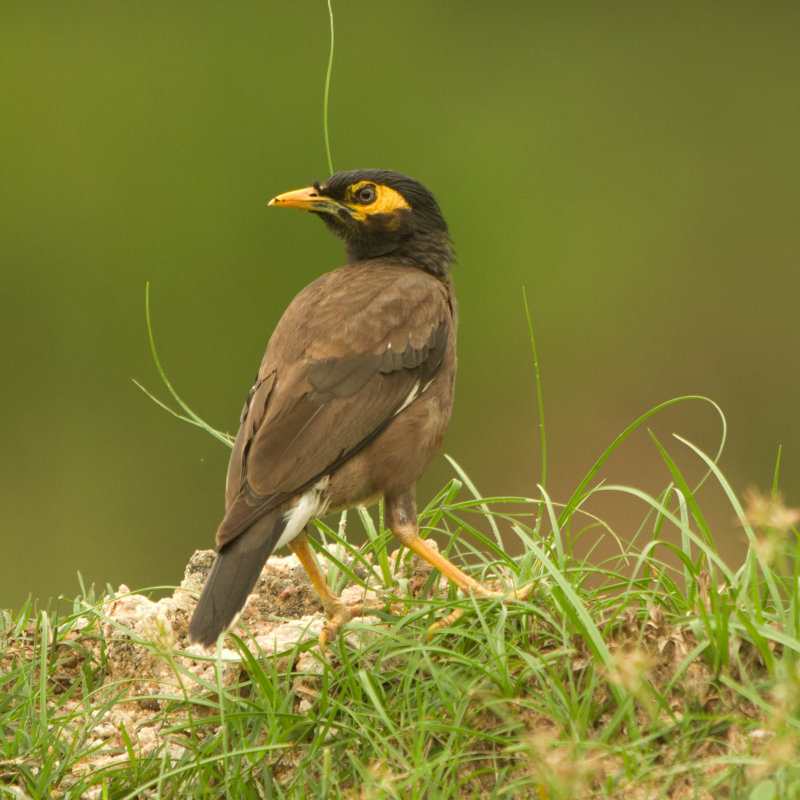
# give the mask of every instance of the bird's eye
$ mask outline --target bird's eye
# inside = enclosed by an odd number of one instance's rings
[[[358,189],[355,195],[355,199],[362,204],[369,204],[375,201],[377,194],[375,186],[371,184],[365,184]]]

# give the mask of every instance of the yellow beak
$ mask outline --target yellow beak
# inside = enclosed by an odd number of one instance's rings
[[[280,194],[270,200],[268,205],[281,207],[302,209],[309,211],[338,215],[343,210],[350,212],[348,207],[320,194],[314,186],[310,186]]]

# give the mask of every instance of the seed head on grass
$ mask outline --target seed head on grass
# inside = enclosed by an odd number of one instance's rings
[[[786,506],[781,492],[764,494],[754,487],[749,487],[744,494],[746,518],[754,526],[761,529],[769,529],[786,534],[793,527],[800,523],[800,508],[791,508]]]
[[[787,557],[792,529],[800,523],[800,509],[787,507],[780,492],[765,494],[753,487],[749,487],[744,494],[746,520],[754,527],[757,539],[754,545],[765,564],[777,565]]]
[[[140,627],[141,633],[144,639],[152,644],[156,652],[161,656],[171,662],[173,650],[176,646],[176,638],[170,621],[160,609],[146,616],[141,622]]]

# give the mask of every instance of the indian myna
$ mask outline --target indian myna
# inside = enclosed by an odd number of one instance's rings
[[[403,545],[417,553],[463,589],[481,595],[492,594],[428,545],[418,534],[414,485],[439,447],[451,416],[456,368],[456,304],[449,273],[454,257],[447,226],[432,194],[418,182],[398,172],[364,169],[336,173],[325,182],[276,196],[271,206],[305,209],[319,216],[344,242],[348,263],[314,280],[295,297],[276,326],[242,414],[227,473],[226,513],[216,533],[217,556],[189,625],[189,639],[209,646],[236,620],[270,553],[288,543],[310,576],[329,619],[319,639],[323,647],[347,621],[365,609],[346,606],[328,586],[313,557],[304,530],[311,518],[384,498],[387,524]]]

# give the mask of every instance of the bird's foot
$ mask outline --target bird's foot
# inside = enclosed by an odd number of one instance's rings
[[[319,643],[320,648],[324,651],[329,643],[337,638],[341,629],[354,618],[366,616],[381,610],[385,606],[372,606],[364,604],[346,604],[337,599],[327,604],[325,610],[329,617],[320,634]]]
[[[476,597],[498,598],[505,602],[509,602],[521,600],[526,600],[530,595],[534,586],[534,582],[530,582],[524,586],[510,592],[489,591],[482,586],[475,587],[474,592]],[[435,632],[447,627],[453,623],[464,614],[465,609],[455,609],[446,616],[431,625],[428,629],[427,638],[429,642]]]

